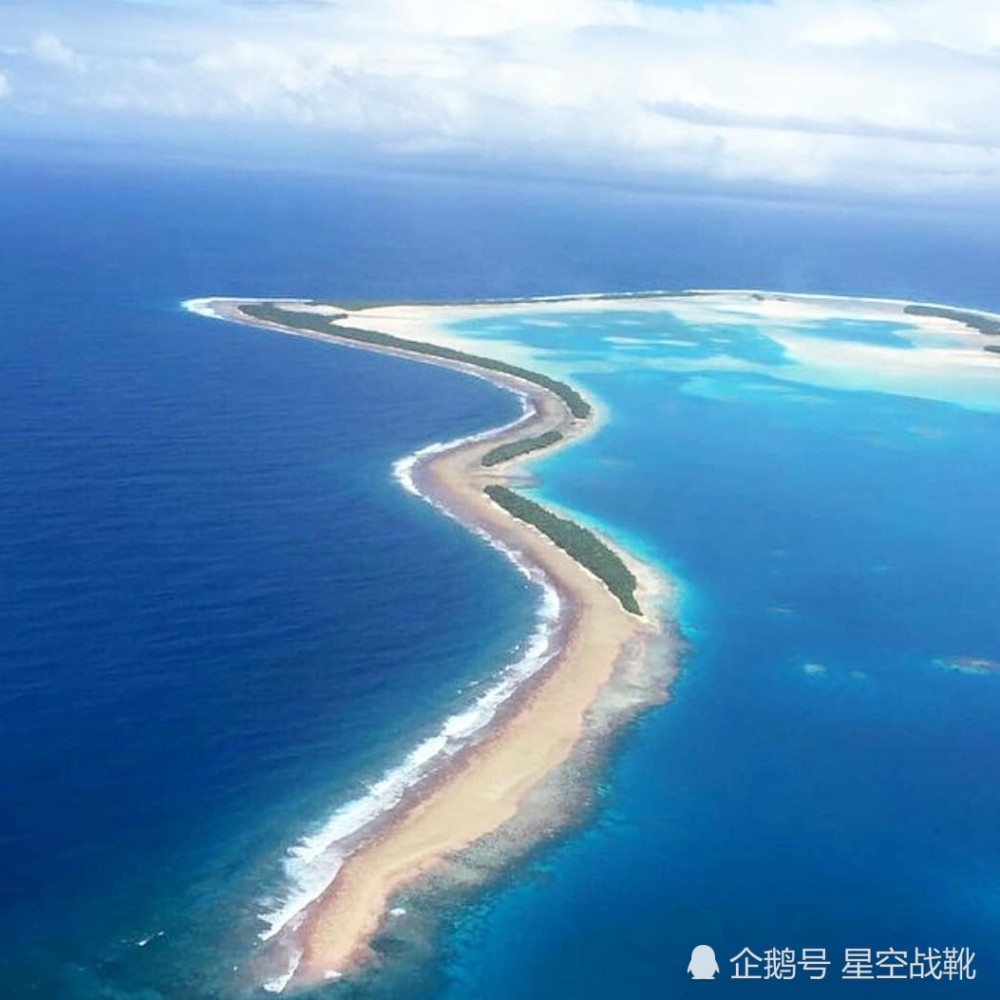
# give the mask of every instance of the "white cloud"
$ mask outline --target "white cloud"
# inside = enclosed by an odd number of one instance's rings
[[[80,61],[77,55],[55,35],[50,33],[43,33],[36,36],[33,40],[31,48],[32,53],[39,62],[46,65],[70,68],[80,68]]]
[[[94,108],[197,119],[286,123],[364,136],[389,150],[450,149],[588,165],[595,170],[628,169],[822,185],[1000,189],[1000,166],[993,148],[1000,143],[1000,5],[993,0],[774,0],[770,3],[710,5],[695,10],[642,5],[628,0],[342,0],[338,3],[290,2],[231,4],[211,17],[192,9],[133,8],[107,32],[107,13],[35,33],[30,49],[43,68],[31,85],[50,107]],[[59,70],[87,65],[88,73],[69,82]]]
[[[8,78],[0,71],[0,100],[2,100],[10,95],[11,91],[11,87]]]

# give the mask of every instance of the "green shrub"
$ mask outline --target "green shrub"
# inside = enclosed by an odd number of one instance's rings
[[[927,305],[911,304],[904,307],[904,313],[911,315],[948,319],[959,322],[981,333],[988,335],[1000,335],[1000,321],[972,311]]]
[[[485,487],[486,495],[513,516],[537,528],[575,560],[604,582],[626,610],[634,614],[642,614],[635,597],[636,579],[620,557],[592,532],[574,522],[557,515],[535,502],[503,486],[491,484]]]
[[[562,434],[557,431],[550,431],[543,434],[514,441],[494,448],[486,453],[482,459],[482,466],[490,467],[532,452],[550,447],[562,440]]]

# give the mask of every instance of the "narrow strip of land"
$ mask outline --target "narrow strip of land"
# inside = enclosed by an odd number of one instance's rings
[[[973,311],[917,303],[906,305],[903,310],[905,314],[914,316],[945,319],[960,323],[985,335],[992,336],[1000,335],[1000,320]]]
[[[561,398],[575,419],[585,419],[590,416],[591,408],[588,402],[571,386],[540,373],[493,359],[426,342],[408,340],[376,331],[357,329],[338,324],[335,331],[337,337],[373,347],[389,348],[410,354],[473,366],[487,372],[510,376],[540,386]],[[281,326],[330,335],[332,320],[347,317],[347,313],[332,316],[321,314],[293,312],[270,303],[249,303],[239,306],[239,311],[248,317]]]
[[[501,464],[537,451],[548,449],[562,441],[562,435],[557,431],[549,431],[544,434],[523,438],[505,445],[498,446],[492,449],[483,456],[482,463],[484,467],[490,467]]]
[[[312,906],[296,933],[303,955],[295,982],[306,986],[355,968],[370,956],[370,945],[396,893],[455,854],[504,828],[516,815],[527,794],[568,760],[585,731],[588,714],[614,675],[658,630],[653,573],[591,531],[510,490],[505,472],[525,456],[568,443],[593,429],[592,406],[571,386],[523,368],[438,345],[332,324],[332,315],[293,311],[272,303],[217,302],[212,304],[216,315],[297,335],[394,354],[470,371],[520,393],[528,399],[529,415],[515,425],[427,456],[412,472],[419,490],[462,523],[518,554],[561,596],[559,643],[548,663],[498,717],[486,739],[455,757],[447,772],[394,810],[378,833],[349,856],[329,890]]]

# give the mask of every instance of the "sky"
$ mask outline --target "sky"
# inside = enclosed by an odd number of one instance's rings
[[[241,129],[352,146],[404,163],[444,156],[497,164],[531,164],[605,177],[682,178],[905,194],[1000,195],[1000,3],[995,0],[759,0],[746,2],[599,0],[30,0],[0,0],[0,133],[62,134],[74,130],[109,136],[143,133],[222,135]]]

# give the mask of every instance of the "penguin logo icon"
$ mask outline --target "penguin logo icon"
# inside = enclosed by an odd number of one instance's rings
[[[710,945],[698,945],[693,949],[687,970],[691,978],[695,980],[713,980],[720,970],[714,950]]]

